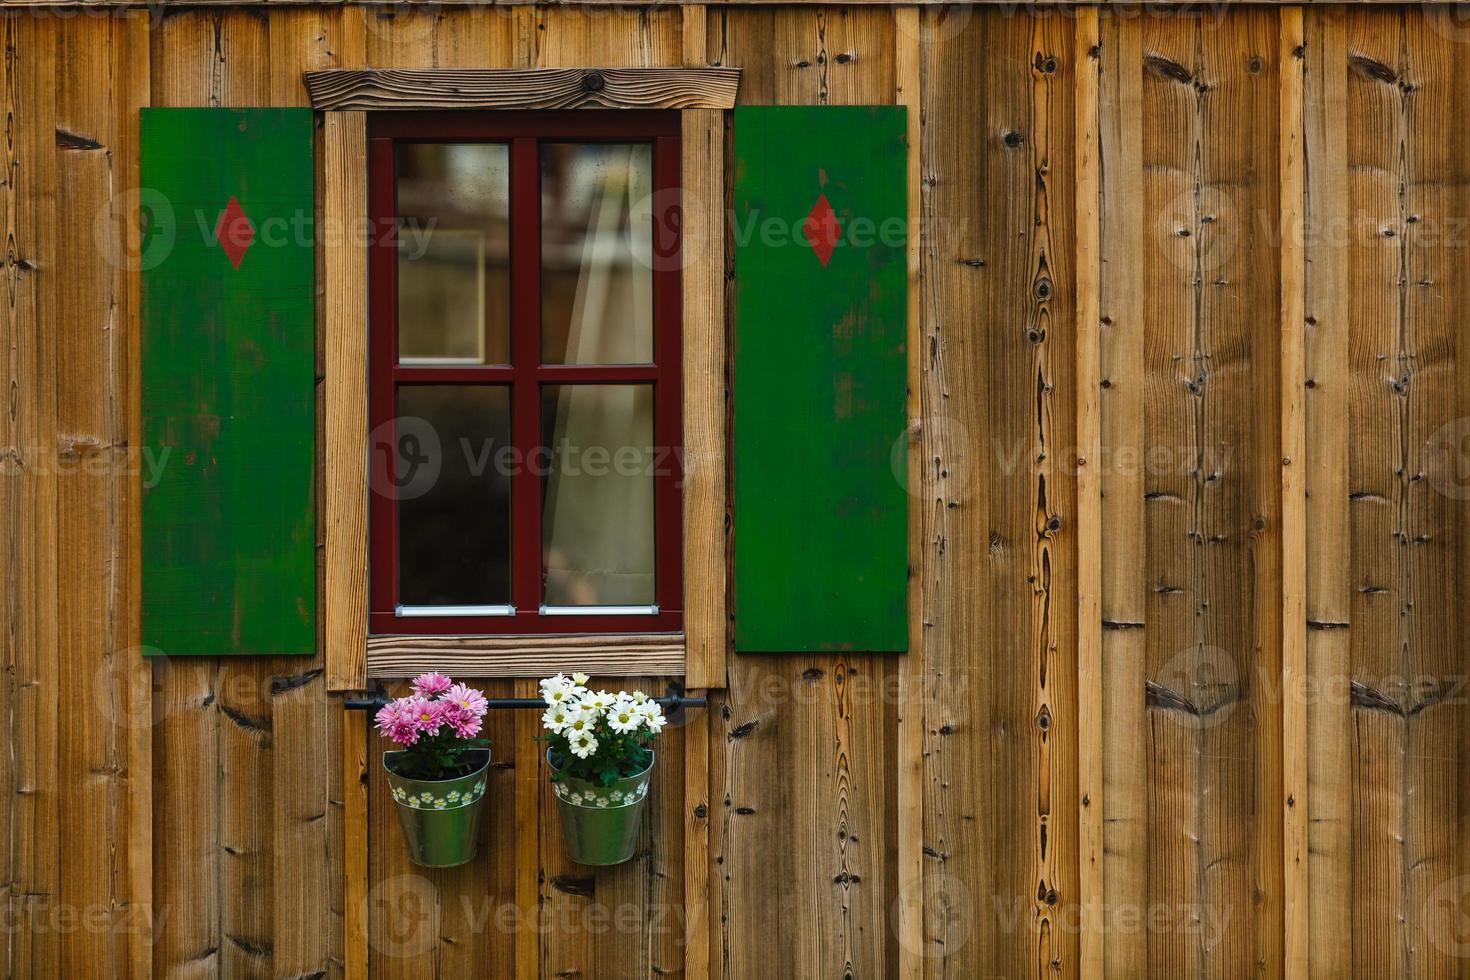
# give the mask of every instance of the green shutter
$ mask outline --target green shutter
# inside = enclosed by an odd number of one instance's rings
[[[142,257],[142,641],[154,654],[311,654],[315,644],[313,118],[310,109],[142,109],[141,136],[144,230]]]
[[[742,107],[735,110],[734,149],[736,311],[734,396],[735,646],[740,651],[895,651],[907,649],[907,493],[904,485],[906,376],[906,149],[904,108],[882,107]]]

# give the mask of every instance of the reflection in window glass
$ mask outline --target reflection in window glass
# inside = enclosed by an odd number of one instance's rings
[[[652,359],[652,153],[650,144],[543,144],[540,149],[542,202],[542,360],[547,363],[649,363]]]
[[[510,603],[510,470],[496,454],[510,443],[509,388],[496,386],[444,385],[410,385],[398,388],[396,487],[399,511],[399,600],[402,605],[504,605]]]
[[[543,523],[544,603],[550,606],[593,605],[652,605],[654,601],[654,508],[653,397],[650,385],[546,385],[542,390],[543,432],[549,437],[550,467],[543,484]]]
[[[506,363],[509,359],[509,153],[506,144],[403,144],[395,146],[398,208],[398,332],[401,363]]]

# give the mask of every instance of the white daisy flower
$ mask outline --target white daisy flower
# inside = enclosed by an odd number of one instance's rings
[[[645,719],[643,714],[635,703],[630,701],[618,701],[612,705],[607,714],[608,725],[614,732],[625,733],[636,730],[644,724]]]
[[[667,720],[662,711],[661,707],[655,702],[650,700],[639,706],[639,710],[646,725],[652,734],[656,734],[667,724]]]
[[[569,706],[562,704],[552,704],[543,714],[541,718],[544,729],[559,734],[565,730],[572,716],[572,710]]]
[[[549,705],[568,704],[573,703],[576,699],[573,693],[577,686],[562,674],[558,674],[553,677],[544,679],[539,683],[543,700]]]
[[[568,711],[566,722],[561,733],[571,737],[579,733],[586,733],[590,735],[597,719],[597,715],[579,704]]]
[[[631,700],[636,703],[641,704],[649,700],[649,696],[641,690],[635,690],[631,696]]]
[[[600,714],[607,711],[615,703],[612,695],[605,691],[586,693],[579,702],[578,707]]]
[[[591,756],[597,751],[598,741],[589,730],[582,730],[572,735],[569,740],[571,752],[578,758],[585,759]]]
[[[580,686],[585,686],[589,680],[589,676],[583,673],[577,672],[573,674],[572,679],[575,685]]]

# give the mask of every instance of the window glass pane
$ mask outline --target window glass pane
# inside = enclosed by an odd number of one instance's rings
[[[395,146],[398,202],[398,320],[400,361],[406,363],[508,363],[509,352],[509,153],[505,144],[400,144]]]
[[[654,601],[654,506],[653,399],[650,385],[549,385],[542,388],[543,433],[549,435],[550,463],[543,485],[543,520],[544,602],[548,605],[652,605]]]
[[[543,143],[540,150],[542,207],[542,356],[544,363],[649,363],[652,359],[652,156],[650,144],[571,144]]]
[[[510,437],[509,388],[461,385],[412,385],[398,389],[397,462],[399,600],[402,605],[501,605],[510,603],[510,491],[512,467],[505,464]]]

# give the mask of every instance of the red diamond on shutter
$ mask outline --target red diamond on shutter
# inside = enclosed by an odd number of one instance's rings
[[[232,194],[225,209],[220,215],[215,230],[215,236],[235,269],[239,268],[244,254],[253,241],[255,230],[253,224],[242,209],[236,197]]]
[[[803,222],[802,231],[823,267],[827,267],[832,251],[840,236],[841,226],[825,194],[821,194]]]

